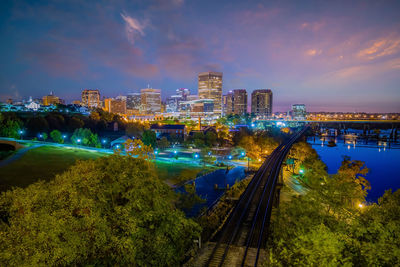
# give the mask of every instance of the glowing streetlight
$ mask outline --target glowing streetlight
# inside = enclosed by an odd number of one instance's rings
[[[255,127],[255,124],[253,123],[252,122],[251,127]]]
[[[20,136],[21,140],[24,133],[24,131],[23,130],[19,130],[19,132],[18,132]]]
[[[361,203],[357,205],[360,207],[358,208],[363,208],[365,206]]]
[[[77,143],[81,143],[81,139],[78,138],[77,141]]]
[[[209,150],[208,155],[211,156],[212,152],[210,151]]]
[[[62,135],[62,138],[65,139],[68,137],[66,135]]]
[[[299,172],[300,174],[304,174],[304,170],[302,169],[300,169]]]
[[[232,159],[232,155],[229,155],[228,158],[230,161]]]
[[[245,156],[245,152],[241,152],[241,155],[242,157]]]
[[[177,150],[174,150],[174,154],[177,154]]]
[[[116,144],[116,148],[119,149],[120,147],[119,143],[117,146]]]
[[[159,153],[158,150],[155,150],[154,153],[156,155]]]
[[[103,145],[104,144],[107,142],[104,138],[102,141]]]
[[[200,156],[196,153],[194,156],[196,159]]]

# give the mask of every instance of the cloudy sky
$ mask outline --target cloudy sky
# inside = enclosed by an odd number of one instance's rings
[[[274,95],[274,111],[287,111],[292,103],[305,103],[311,111],[335,111],[400,112],[400,1],[268,1],[144,0],[87,1],[79,0],[29,1],[17,0],[1,0],[0,5],[0,100],[42,96],[51,91],[68,101],[79,99],[82,88],[98,88],[103,96],[111,97],[137,91],[148,86],[162,89],[163,98],[173,93],[177,88],[185,87],[197,94],[197,73],[204,71],[221,71],[224,75],[223,86],[224,92],[238,88],[246,88],[249,94],[253,89],[272,88]]]

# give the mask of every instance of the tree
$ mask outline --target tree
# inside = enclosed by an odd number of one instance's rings
[[[76,129],[71,137],[71,140],[73,144],[80,144],[88,146],[97,147],[101,147],[100,141],[99,140],[98,135],[91,132],[90,129],[84,128],[78,128],[80,129]]]
[[[147,160],[150,160],[155,158],[153,149],[150,145],[146,145],[139,139],[135,139],[133,140],[128,138],[124,144],[125,151],[128,155],[132,157],[136,157]]]
[[[3,119],[3,121],[0,121],[0,135],[6,137],[15,138],[19,138],[20,136],[19,132],[21,129],[22,122],[21,124],[19,121],[10,119],[6,120]]]
[[[49,127],[49,125],[46,119],[40,116],[34,116],[27,121],[27,127],[31,134],[35,135],[40,132],[43,132],[48,131]]]
[[[142,140],[144,144],[153,147],[151,148],[155,148],[157,143],[155,142],[157,141],[155,132],[154,132],[150,130],[146,130],[143,132],[143,136]]]
[[[166,137],[162,137],[160,141],[158,141],[158,147],[161,149],[165,149],[169,147],[170,145],[170,144],[167,138]]]
[[[84,125],[84,121],[77,117],[72,117],[68,122],[68,128],[72,131],[83,127]]]
[[[52,130],[54,131],[50,132],[50,136],[54,142],[60,143],[64,143],[64,138],[63,140],[61,132],[57,130]]]
[[[152,166],[142,159],[137,159],[127,156],[114,155],[93,160],[81,161],[49,183],[41,182],[33,184],[24,189],[19,188],[3,193],[0,200],[0,266],[80,265],[129,266],[178,266],[185,257],[188,250],[194,246],[193,240],[200,235],[200,227],[192,220],[186,218],[182,211],[175,209],[176,195],[167,185],[156,177]]]
[[[127,124],[125,131],[126,134],[133,137],[140,138],[141,138],[145,129],[145,126],[139,122],[131,122]]]
[[[46,134],[45,132],[41,134],[41,136],[44,142],[45,141],[46,141],[48,137],[47,132]]]
[[[205,139],[207,146],[211,147],[215,145],[217,139],[217,135],[214,133],[210,131],[208,131],[205,136]]]
[[[286,194],[293,195],[290,200],[281,203],[279,209],[272,218],[271,233],[268,243],[270,254],[269,264],[275,266],[394,266],[400,261],[400,240],[397,235],[400,231],[400,189],[393,194],[389,190],[379,199],[378,204],[365,205],[365,197],[370,184],[364,177],[368,170],[363,162],[350,160],[347,156],[336,174],[331,175],[326,172],[326,167],[311,148],[307,145],[301,143],[294,146],[294,151],[290,154],[298,156],[299,164],[304,170],[303,175],[296,176],[295,180],[305,190],[300,194],[293,194],[290,189]]]

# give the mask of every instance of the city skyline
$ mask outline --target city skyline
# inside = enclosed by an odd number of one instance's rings
[[[300,5],[294,2],[276,3],[218,1],[212,11],[205,12],[206,5],[185,1],[120,2],[116,3],[100,2],[95,5],[91,2],[69,2],[67,6],[64,2],[50,3],[42,0],[31,4],[22,1],[1,3],[0,31],[3,41],[1,45],[0,100],[34,97],[41,97],[52,91],[61,98],[69,102],[78,98],[83,88],[98,88],[107,97],[139,91],[148,84],[155,88],[161,88],[163,100],[178,88],[188,88],[196,95],[198,73],[209,71],[224,72],[223,94],[238,88],[245,88],[249,95],[257,88],[271,88],[274,93],[274,111],[286,111],[295,103],[305,103],[309,111],[335,111],[400,112],[400,89],[400,34],[399,3],[395,1],[368,3],[361,1],[328,3],[309,1]]]

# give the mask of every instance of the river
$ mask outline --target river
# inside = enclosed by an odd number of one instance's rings
[[[391,145],[391,147],[385,142],[370,142],[366,144],[360,141],[356,142],[348,140],[346,142],[339,137],[336,141],[337,146],[333,147],[327,147],[327,141],[323,142],[318,138],[316,137],[314,142],[314,138],[309,138],[308,141],[320,156],[321,159],[327,166],[329,174],[336,173],[341,164],[344,156],[348,156],[353,160],[359,160],[365,162],[365,166],[369,169],[366,179],[371,183],[371,189],[367,196],[367,201],[372,202],[376,202],[383,194],[386,190],[391,189],[395,191],[400,188],[400,145]]]
[[[236,182],[242,180],[245,176],[245,167],[239,166],[228,171],[228,172],[224,169],[219,169],[213,172],[197,178],[188,183],[191,183],[195,182],[196,187],[196,194],[206,201],[200,204],[195,205],[190,211],[186,212],[187,216],[192,217],[198,215],[199,211],[205,207],[209,208],[215,204],[223,194],[227,184],[230,186],[234,185]],[[177,192],[184,192],[184,185],[176,189]],[[214,188],[216,184],[218,189]]]

